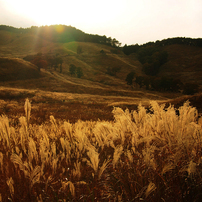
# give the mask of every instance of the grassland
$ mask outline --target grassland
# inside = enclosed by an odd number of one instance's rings
[[[142,76],[142,67],[135,54],[127,56],[117,49],[109,46],[99,44],[79,42],[55,43],[31,34],[12,33],[0,30],[0,172],[0,201],[158,201],[200,201],[200,195],[202,191],[201,164],[201,143],[202,123],[201,119],[202,107],[201,103],[202,93],[188,96],[177,93],[148,91],[137,86],[132,87],[126,84],[125,78],[129,72],[135,71],[137,75]],[[181,45],[172,45],[164,47],[169,54],[169,61],[162,67],[159,76],[171,76],[192,82],[196,81],[201,87],[202,83],[201,72],[201,48]],[[43,69],[39,72],[36,66],[22,59],[28,55],[33,55],[37,53],[59,55],[63,60],[62,73],[51,68]],[[81,67],[84,74],[82,78],[77,78],[69,73],[70,64]],[[106,70],[115,67],[121,70],[111,77]],[[78,45],[82,48],[82,53],[77,54]]]
[[[0,197],[0,201],[156,201],[199,201],[201,196],[202,187],[201,168],[201,144],[202,122],[198,115],[196,108],[190,107],[188,102],[179,108],[179,115],[176,114],[176,110],[171,106],[166,109],[164,105],[160,105],[153,101],[150,105],[150,114],[141,104],[136,111],[123,110],[120,108],[114,108],[112,112],[114,117],[113,121],[79,121],[72,123],[55,119],[54,116],[50,116],[49,121],[41,125],[37,124],[30,124],[33,117],[31,104],[27,98],[24,105],[24,110],[25,116],[21,116],[17,125],[13,127],[6,115],[0,117],[0,175],[1,183],[0,188],[1,192]]]

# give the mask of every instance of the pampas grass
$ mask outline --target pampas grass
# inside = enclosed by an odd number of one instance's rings
[[[153,101],[150,106],[149,112],[140,104],[137,111],[122,110],[121,108],[114,108],[112,113],[114,114],[114,121],[109,122],[105,121],[99,121],[95,122],[87,121],[85,122],[79,121],[72,125],[68,121],[60,122],[50,115],[50,122],[42,125],[30,125],[31,113],[31,104],[27,98],[24,106],[25,112],[25,117],[19,117],[19,123],[15,128],[10,125],[9,120],[4,114],[0,119],[0,201],[21,201],[137,201],[194,201],[202,190],[202,157],[201,159],[202,133],[201,118],[199,118],[197,110],[186,102],[177,110],[171,104],[168,108]]]

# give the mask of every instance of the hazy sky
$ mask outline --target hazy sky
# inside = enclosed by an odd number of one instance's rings
[[[0,0],[0,24],[18,27],[24,27],[58,24],[70,25],[87,33],[92,34],[107,35],[105,36],[115,38],[123,44],[142,44],[151,41],[161,40],[166,38],[177,37],[183,37],[202,38],[202,0],[70,0]]]

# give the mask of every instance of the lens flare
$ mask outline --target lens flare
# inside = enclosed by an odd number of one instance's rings
[[[55,28],[58,33],[62,33],[64,30],[64,26],[60,25],[56,25],[58,26],[55,26]]]

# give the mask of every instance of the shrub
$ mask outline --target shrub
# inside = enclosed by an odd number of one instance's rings
[[[33,64],[37,66],[39,71],[40,71],[41,68],[45,68],[46,69],[48,65],[47,61],[40,58],[41,57],[36,57],[35,59],[31,61]]]
[[[133,80],[135,76],[135,72],[129,72],[131,73],[127,74],[126,79],[125,79],[128,85],[132,85],[133,84]]]
[[[105,51],[102,49],[100,52],[101,54],[106,55]]]
[[[70,66],[69,71],[71,75],[75,75],[76,73],[76,66],[74,64],[70,64]]]
[[[77,67],[76,70],[77,77],[80,78],[83,76],[83,72],[81,67]]]
[[[116,73],[120,71],[121,69],[121,67],[111,67],[113,68],[109,67],[107,68],[107,72],[105,72],[111,76],[116,76]]]

